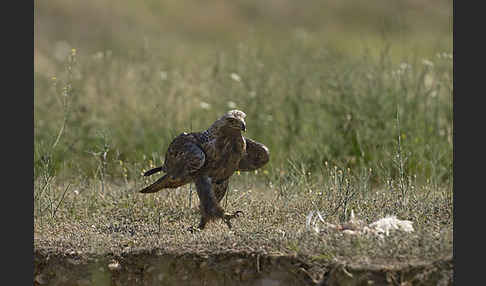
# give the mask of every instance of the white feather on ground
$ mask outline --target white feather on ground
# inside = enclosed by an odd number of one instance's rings
[[[319,211],[311,211],[306,218],[306,228],[320,234],[322,231],[331,230],[340,231],[344,234],[350,235],[369,234],[375,235],[381,238],[388,236],[393,232],[397,231],[401,231],[409,233],[414,231],[413,222],[408,220],[400,220],[394,215],[389,215],[374,222],[367,225],[361,220],[355,217],[354,211],[351,211],[350,219],[345,223],[336,225],[326,222]]]
[[[412,225],[412,221],[404,220],[397,219],[396,216],[388,216],[386,217],[381,219],[377,221],[370,224],[369,227],[374,230],[378,234],[383,234],[387,237],[390,233],[390,231],[398,230],[406,232],[413,232],[414,230]]]

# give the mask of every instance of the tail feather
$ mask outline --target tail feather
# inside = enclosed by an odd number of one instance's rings
[[[144,173],[144,176],[149,176],[155,173],[159,172],[163,170],[163,167],[161,166],[159,167],[157,167],[147,171],[147,172]]]
[[[190,182],[190,178],[183,179],[179,178],[174,178],[166,174],[162,177],[150,185],[143,189],[138,192],[143,193],[153,193],[165,188],[176,188]]]
[[[168,176],[166,175],[156,181],[150,185],[141,190],[140,189],[140,193],[153,193],[158,191],[164,188],[165,181],[166,181]]]

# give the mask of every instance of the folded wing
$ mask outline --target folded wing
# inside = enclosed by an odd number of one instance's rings
[[[166,154],[165,162],[163,168],[167,174],[149,186],[140,191],[142,193],[151,193],[156,192],[164,188],[176,188],[185,184],[192,180],[192,175],[194,174],[204,165],[206,158],[204,151],[197,145],[189,134],[183,133],[174,139],[170,145]],[[148,175],[155,173],[155,169],[154,172],[148,171]]]

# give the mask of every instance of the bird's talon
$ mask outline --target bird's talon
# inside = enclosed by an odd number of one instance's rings
[[[232,229],[232,226],[229,220],[230,219],[226,220],[225,221],[225,222],[229,229]]]
[[[237,212],[236,210],[233,214],[234,217],[239,217],[240,215],[244,215],[244,212],[239,210]]]
[[[193,234],[196,232],[198,232],[202,229],[199,227],[197,227],[191,226],[186,229],[186,230]]]
[[[224,216],[225,221],[226,220],[228,220],[241,216],[239,215],[244,215],[244,212],[239,210],[237,211],[236,211],[231,214],[226,213]]]
[[[234,213],[230,214],[224,214],[223,219],[224,223],[225,222],[229,229],[232,229],[232,226],[230,222],[231,219],[238,217],[243,214],[245,214],[241,211],[235,211]]]

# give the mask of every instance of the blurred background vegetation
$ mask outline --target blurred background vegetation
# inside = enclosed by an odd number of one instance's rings
[[[266,144],[271,150],[271,161],[259,175],[271,180],[317,175],[326,163],[357,171],[373,169],[373,181],[380,183],[397,178],[409,178],[452,186],[452,0],[299,1],[283,0],[130,1],[124,0],[52,0],[34,2],[34,180],[55,176],[60,180],[99,178],[113,180],[139,180],[142,170],[161,163],[168,143],[179,132],[204,129],[228,109],[239,108],[247,113],[248,136]]]

